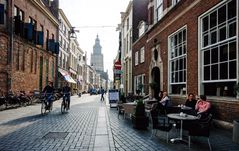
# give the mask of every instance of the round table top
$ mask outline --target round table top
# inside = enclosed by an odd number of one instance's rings
[[[190,115],[183,113],[171,113],[166,115],[168,116],[168,117],[173,119],[186,120],[195,120],[200,119],[196,116]]]
[[[130,102],[126,103],[122,103],[125,105],[137,105],[137,103],[135,102]]]

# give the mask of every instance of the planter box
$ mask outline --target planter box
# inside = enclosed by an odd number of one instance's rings
[[[145,116],[138,116],[132,115],[132,118],[133,128],[142,130],[146,130],[149,124],[149,118]]]
[[[239,120],[234,120],[233,123],[233,142],[238,143],[239,145]]]

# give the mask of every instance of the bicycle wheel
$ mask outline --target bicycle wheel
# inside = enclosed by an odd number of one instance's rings
[[[42,115],[46,113],[46,106],[44,101],[42,101],[41,108],[41,113]]]
[[[64,113],[66,108],[65,109],[65,105],[64,101],[62,101],[61,106],[61,113],[63,114]]]

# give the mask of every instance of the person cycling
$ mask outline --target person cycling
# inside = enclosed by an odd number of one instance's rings
[[[45,105],[46,105],[46,109],[50,109],[50,108],[52,104],[53,92],[54,94],[53,82],[49,81],[47,86],[45,86],[45,87],[42,92],[43,92],[43,93],[46,98]]]
[[[68,105],[67,108],[70,109],[70,102],[71,88],[70,88],[68,83],[66,82],[64,87],[62,88],[63,96],[63,101],[66,101],[64,100],[68,101]]]

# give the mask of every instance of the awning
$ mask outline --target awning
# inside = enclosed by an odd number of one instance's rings
[[[74,79],[70,76],[68,72],[63,70],[59,68],[58,69],[58,70],[62,75],[67,82],[72,83],[76,83]]]

